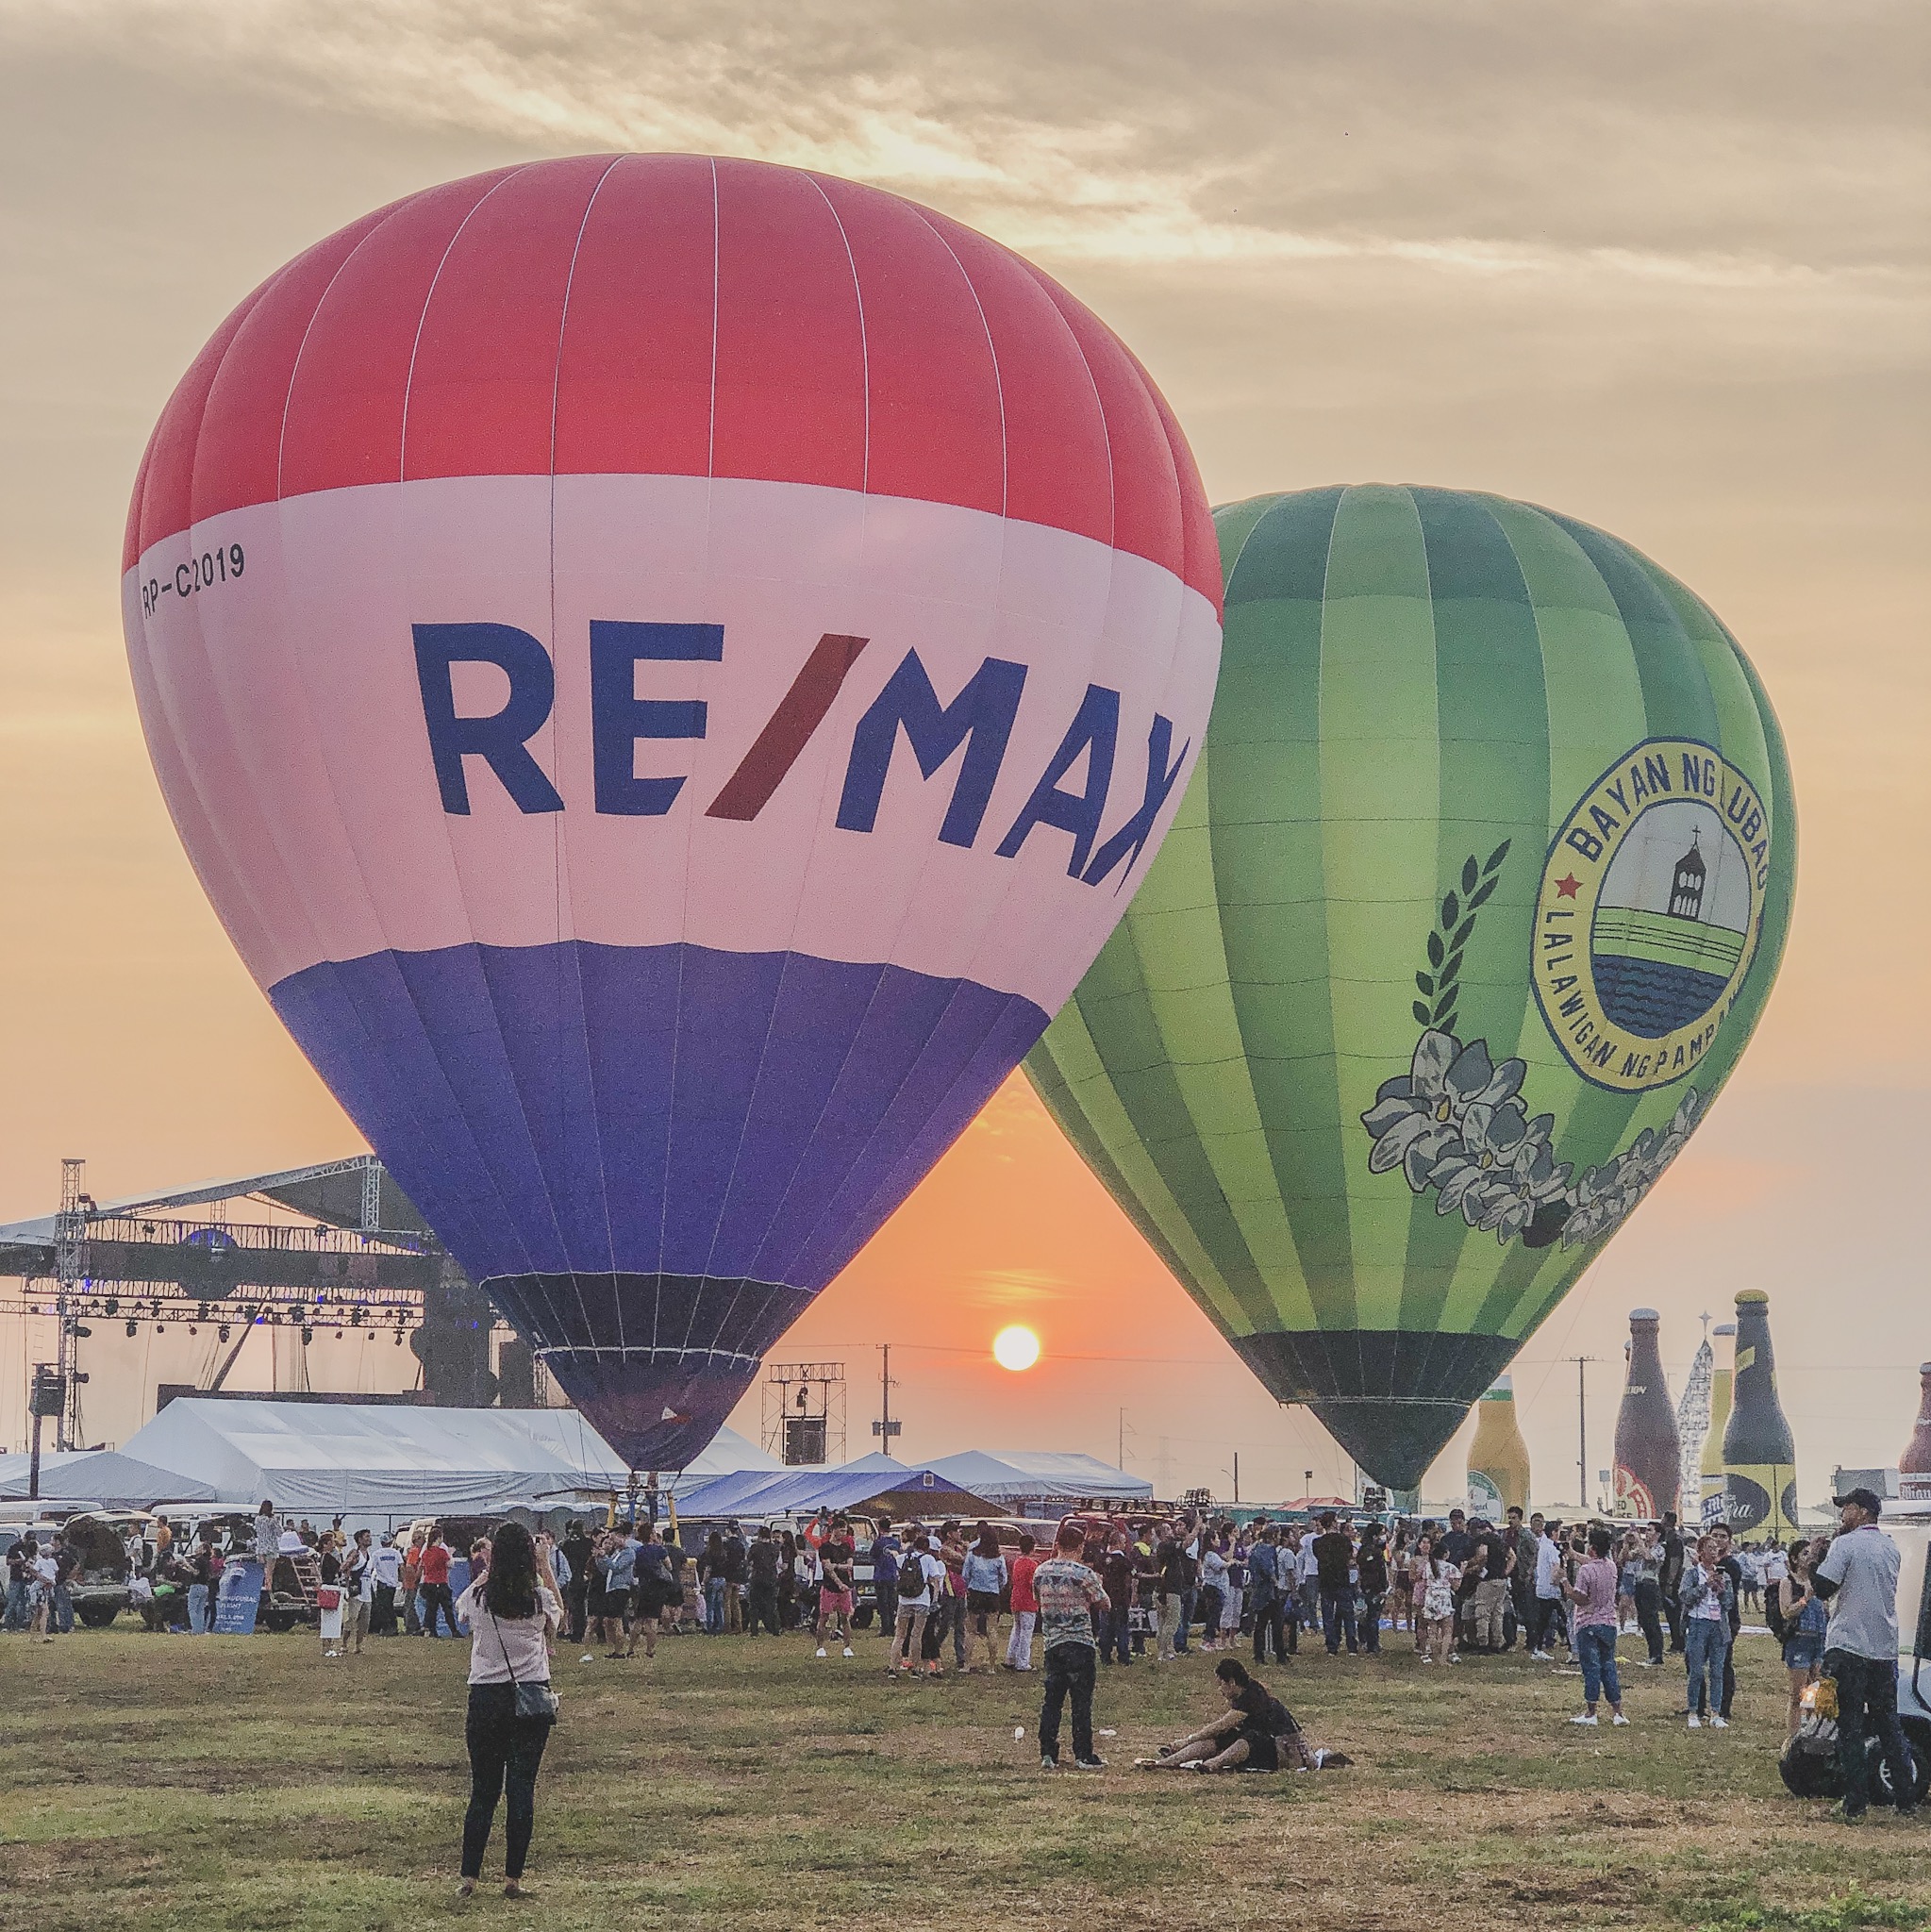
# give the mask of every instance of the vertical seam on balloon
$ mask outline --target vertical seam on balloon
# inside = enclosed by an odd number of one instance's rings
[[[807,1256],[817,1228],[843,1183],[842,1179],[832,1190],[816,1220],[793,1244],[792,1262],[788,1266],[766,1262],[774,1229],[778,1226],[797,1187],[799,1176],[809,1161],[817,1136],[838,1095],[841,1082],[850,1067],[891,968],[891,955],[895,949],[898,934],[903,932],[905,922],[902,918],[892,943],[882,949],[888,957],[878,962],[878,974],[837,1067],[825,1088],[824,1097],[810,1133],[803,1139],[792,1170],[747,1261],[757,1279],[766,1271],[779,1274],[798,1272],[798,1263]],[[813,183],[837,220],[853,273],[855,291],[858,287],[856,264],[851,256],[849,239],[826,192],[814,178]],[[869,481],[869,437],[870,431],[869,353],[866,349],[864,360],[866,375],[866,451],[864,475]],[[909,918],[911,901],[916,898],[919,881],[924,875],[923,865],[908,895],[906,918]],[[870,1138],[845,1169],[845,1178],[870,1145]],[[773,1014],[776,1012],[777,999],[782,996],[783,971],[781,967],[778,992],[774,996]],[[861,338],[863,333],[862,293],[858,294]],[[823,791],[830,791],[830,771],[828,766]],[[814,1269],[806,1271],[807,1279],[822,1272]],[[889,1099],[880,1115],[889,1112],[891,1103]],[[820,823],[823,823],[823,798],[821,794]],[[970,290],[970,277],[961,274]],[[757,1083],[754,1078],[753,1096],[755,1101]],[[903,1091],[903,1080],[898,1091]]]
[[[869,365],[869,348],[862,290],[847,231],[836,207],[816,175],[807,173],[805,177],[819,194],[839,231],[841,242],[845,253],[857,311],[858,336],[861,362],[861,386],[862,423],[860,495],[868,495],[871,445],[871,405]]]
[[[951,989],[923,1045],[909,1056],[903,1074],[891,1094],[878,1110],[876,1119],[856,1154],[846,1164],[843,1176],[823,1204],[817,1216],[802,1232],[795,1241],[793,1252],[795,1262],[801,1263],[809,1257],[833,1205],[854,1174],[859,1170],[891,1117],[899,1098],[915,1074],[932,1041],[938,1038],[968,982],[966,973],[952,976]],[[833,1102],[887,984],[889,974],[894,970],[891,955],[896,950],[897,941],[911,917],[934,854],[929,851],[914,878],[907,895],[905,913],[895,930],[892,945],[884,949],[888,957],[880,962],[880,974],[848,1044],[838,1072],[827,1089],[825,1101],[818,1123],[814,1124],[812,1140],[816,1138],[817,1129]],[[847,1220],[855,1224],[868,1216],[874,1203],[887,1187],[897,1171],[895,1167],[887,1170],[886,1175],[874,1185],[855,1210],[848,1210]],[[1000,521],[1000,550],[992,601],[996,610],[1003,591],[1008,535],[1007,519],[1002,514]],[[995,924],[1006,905],[1017,877],[1018,866],[1015,862],[1014,876],[1008,880],[989,909],[982,931]],[[963,1057],[956,1077],[946,1088],[941,1106],[957,1091],[959,1081],[967,1076],[976,1057],[977,1046]],[[805,1163],[801,1158],[774,1213],[772,1226],[776,1224],[797,1186],[798,1173]],[[948,249],[978,308],[984,325],[983,305],[978,303],[977,292],[970,273],[958,259],[956,253]],[[1077,341],[1071,327],[1062,315],[1057,315],[1061,329],[1077,353]],[[810,1278],[824,1275],[825,1272],[821,1266],[814,1265],[805,1271]],[[1004,472],[1004,432],[1005,419],[1002,402],[1002,476]],[[988,1034],[1000,1023],[997,1015],[988,1023]],[[991,352],[997,383],[997,355],[995,346]],[[763,1260],[764,1248],[761,1244],[754,1259]],[[941,1107],[934,1107],[931,1117],[936,1118]],[[1017,258],[1009,258],[1022,268],[1026,266]],[[1095,407],[1100,408],[1095,385]],[[1057,312],[1048,294],[1048,304]],[[936,1163],[936,1156],[926,1170]],[[766,1238],[768,1242],[770,1231],[768,1227]],[[976,954],[976,942],[972,951]]]
[[[1306,1292],[1307,1274],[1297,1237],[1285,1200],[1280,1198],[1280,1179],[1268,1132],[1267,1113],[1256,1084],[1240,1003],[1234,990],[1233,958],[1227,936],[1213,833],[1213,767],[1209,757],[1212,724],[1211,711],[1189,780],[1190,788],[1205,771],[1208,803],[1204,825],[1207,875],[1212,892],[1211,926],[1238,1058],[1229,1063],[1238,1069],[1240,1090],[1259,1137],[1257,1158],[1275,1190],[1274,1208],[1289,1248],[1285,1265],[1299,1274]],[[1269,1314],[1280,1319],[1280,1291],[1273,1278],[1282,1265],[1263,1262],[1257,1242],[1248,1238],[1248,1221],[1229,1201],[1228,1210],[1256,1271],[1262,1306],[1248,1311],[1251,1317]],[[1235,565],[1259,525],[1275,513],[1272,505],[1248,529],[1236,555]],[[1186,579],[1184,541],[1181,548],[1183,594],[1200,594]],[[1220,1168],[1209,1154],[1207,1162],[1219,1183]],[[1224,633],[1224,592],[1221,625]],[[1312,1296],[1307,1294],[1311,1314]],[[1231,582],[1231,567],[1224,580]]]
[[[777,974],[766,1018],[764,1032],[728,1172],[719,1194],[705,1265],[705,1278],[709,1279],[731,1207],[731,1195],[750,1137],[770,1049],[795,955],[791,943],[778,954]],[[836,225],[846,258],[857,316],[860,353],[863,422],[860,501],[860,555],[864,552],[864,528],[868,520],[871,417],[869,377],[869,355],[862,288],[848,235],[835,204],[816,175],[806,175]],[[720,1342],[744,1293],[743,1282],[758,1277],[751,1273],[738,1277],[740,1284],[721,1316],[718,1336]],[[755,1270],[772,1228],[768,1220],[747,1259],[747,1269]],[[798,1148],[798,1164],[802,1164],[824,1113],[821,1108],[819,1122]],[[824,792],[829,790],[829,765],[821,791],[820,824]],[[796,913],[794,909],[791,941],[796,939]],[[838,1081],[835,1074],[825,1103]]]
[[[897,934],[892,944],[885,948],[888,958],[879,962],[877,979],[847,1043],[845,1051],[825,1090],[824,1097],[811,1129],[801,1144],[793,1167],[750,1257],[748,1264],[754,1274],[754,1278],[761,1278],[774,1230],[780,1223],[796,1188],[799,1175],[810,1158],[818,1134],[837,1097],[841,1085],[852,1064],[861,1040],[885,985],[887,975],[892,969],[890,955],[895,949]],[[819,1223],[815,1222],[796,1243],[793,1252],[793,1263],[807,1254]],[[946,252],[977,308],[977,295],[970,277],[953,251],[947,246]],[[922,864],[907,899],[907,920],[910,915],[911,903],[915,898],[925,871]],[[831,768],[827,766],[820,801],[820,822],[822,825],[824,796],[831,789]],[[1006,535],[1002,520],[1000,538],[1000,561],[998,580],[1003,583]],[[899,1092],[904,1091],[905,1080],[902,1079],[892,1097],[887,1101],[880,1112],[881,1120],[888,1114]],[[869,478],[869,355],[867,355],[867,463],[866,474]],[[853,1163],[847,1165],[845,1178],[849,1177],[851,1166],[863,1158],[871,1143],[869,1135],[865,1146],[860,1149]],[[914,1053],[907,1066],[906,1079],[909,1078],[918,1062],[919,1055]],[[989,349],[993,364],[996,387],[997,381],[997,365],[996,353],[991,351],[989,333]],[[839,224],[841,236],[845,236],[848,260],[851,259],[849,242],[841,219]],[[930,223],[924,220],[922,211],[915,210],[928,232],[933,232]],[[821,185],[819,191],[830,207],[830,198]],[[861,331],[863,326],[862,293],[859,294]],[[852,261],[855,289],[857,285],[856,263]],[[785,1273],[785,1269],[773,1266],[772,1273]],[[982,327],[985,326],[983,309],[979,307]],[[836,208],[832,207],[833,218],[838,219]],[[905,921],[901,921],[899,933],[903,933]],[[782,992],[782,971],[778,997]],[[773,1010],[775,1016],[776,1001],[774,997]],[[823,1209],[818,1221],[823,1221]],[[1002,408],[1002,440],[1003,436],[1003,412]],[[754,1080],[754,1098],[757,1085]],[[941,1024],[944,1018],[941,1010]]]
[[[1433,572],[1426,533],[1413,488],[1405,486],[1401,491],[1408,508],[1421,558],[1424,603],[1430,628],[1436,721],[1436,830],[1431,903],[1442,874],[1441,825],[1446,813],[1443,761],[1441,756],[1441,719],[1440,629],[1435,619]],[[1404,1324],[1408,1320],[1415,1210],[1422,1198],[1411,1194],[1409,1218],[1403,1242],[1403,1274],[1393,1316],[1393,1337],[1390,1358],[1388,1397],[1399,1399],[1399,1357],[1404,1339],[1410,1333]],[[1434,1351],[1435,1335],[1431,1332],[1423,1338],[1422,1357],[1416,1372],[1416,1387],[1420,1388]],[[1345,1132],[1347,1111],[1341,1111]]]
[[[969,273],[949,240],[923,208],[907,202],[910,210],[950,258],[973,301],[986,341],[992,371],[1000,424],[1001,520],[1006,520],[1009,499],[1009,450],[1003,380],[996,343],[978,291]]]
[[[529,170],[542,163],[525,163],[500,177],[471,206],[450,236],[425,291],[413,333],[401,408],[397,482],[407,480],[407,448],[413,379],[423,329],[448,260],[470,223],[491,197]]]
[[[1278,1191],[1282,1189],[1281,1214],[1292,1253],[1292,1263],[1300,1275],[1302,1291],[1307,1305],[1308,1318],[1318,1324],[1319,1315],[1307,1269],[1285,1195],[1279,1171],[1268,1135],[1266,1114],[1249,1074],[1248,1086],[1262,1132],[1264,1159]],[[1218,861],[1212,838],[1211,806],[1209,802],[1207,835],[1209,873],[1213,880],[1217,927],[1238,1038],[1245,1052],[1247,1039],[1239,1003],[1233,994],[1232,958],[1228,944],[1218,877]],[[1222,612],[1224,663],[1226,608],[1226,591],[1230,591],[1245,550],[1262,527],[1280,515],[1290,495],[1276,491],[1261,513],[1251,522],[1224,575],[1224,589]],[[1251,1320],[1257,1315],[1270,1316],[1277,1323],[1285,1323],[1286,1313],[1280,1307],[1278,1290],[1260,1274],[1260,1265],[1235,1216],[1236,1225],[1259,1279],[1264,1307],[1248,1312]],[[1206,765],[1207,772],[1208,797],[1211,802],[1213,784],[1211,767],[1207,763],[1212,714],[1196,763],[1196,772]],[[1241,1299],[1223,1275],[1222,1291],[1239,1303]],[[1257,1326],[1253,1333],[1268,1332]]]
[[[1322,856],[1323,949],[1331,966],[1333,936],[1327,918],[1327,821],[1322,799],[1323,775],[1329,758],[1322,728],[1325,679],[1327,593],[1337,535],[1352,486],[1344,486],[1336,501],[1323,551],[1315,661],[1315,728],[1313,738],[1315,763],[1315,799],[1321,831]],[[1327,991],[1327,1027],[1338,1096],[1340,1078],[1340,1042],[1336,1038],[1332,993]],[[1352,1198],[1346,1187],[1344,1160],[1340,1205],[1346,1234],[1344,1246],[1352,1253],[1354,1235]],[[1351,1273],[1346,1307],[1347,1325],[1351,1328],[1358,1324],[1359,1302]],[[1310,1298],[1315,1304],[1317,1332],[1325,1331],[1321,1301],[1313,1295],[1310,1282]]]
[[[397,977],[414,1013],[425,1044],[447,1087],[454,1115],[458,1119],[475,1152],[478,1174],[485,1176],[496,1194],[504,1224],[511,1231],[516,1246],[523,1251],[525,1263],[533,1261],[521,1229],[516,1226],[515,1218],[461,1105],[457,1085],[450,1077],[443,1056],[401,967],[402,952],[391,945],[387,948],[394,961]],[[446,244],[419,315],[412,343],[408,379],[412,379],[416,351],[430,298],[455,243],[477,210],[497,190],[525,171],[518,169],[501,177],[470,208]],[[344,817],[345,841],[370,901],[371,910],[376,914],[375,926],[386,941],[388,934],[374,893],[369,891],[367,874],[352,838],[346,837],[346,821]],[[399,443],[398,488],[402,485],[407,458],[407,419],[408,393],[407,379],[403,406],[403,429]],[[454,845],[445,824],[445,841],[448,851],[452,877],[459,903],[463,900],[460,869],[457,863]],[[473,940],[469,944],[477,976],[484,977],[483,948]],[[333,773],[325,765],[329,790],[337,798],[339,814],[341,802]],[[307,679],[301,676],[299,655],[297,658],[297,679],[308,697]],[[452,949],[438,949],[459,952],[464,948],[460,945]],[[508,1062],[507,1044],[503,1050]],[[312,700],[308,707],[313,717]],[[500,1024],[498,1028],[499,1044],[501,1041]],[[533,1265],[528,1272],[537,1273]]]
[[[608,1177],[604,1158],[596,1098],[595,1059],[588,1035],[589,1015],[583,982],[581,942],[572,915],[570,943],[564,944],[565,874],[568,869],[566,814],[558,812],[552,819],[558,972],[569,971],[575,979],[577,1018],[584,1039],[587,1122],[597,1161],[598,1194],[610,1266],[610,1291],[620,1349],[625,1346],[623,1303],[618,1282],[616,1248],[608,1210]],[[614,156],[604,168],[585,203],[573,247],[560,305],[552,381],[549,450],[549,599],[551,649],[556,650],[558,632],[557,590],[557,425],[560,394],[560,376],[575,274],[582,243],[599,194],[623,158]],[[563,1131],[566,1108],[562,1079],[561,1016],[559,1008],[557,1063],[559,1102],[558,1134]],[[573,1257],[567,1255],[574,1291],[588,1335],[591,1318],[578,1285]],[[553,769],[560,770],[555,707],[549,718]]]
[[[692,948],[681,936],[675,950],[676,987],[674,998],[666,1108],[665,1150],[659,1198],[659,1228],[654,1277],[656,1300],[652,1324],[653,1365],[663,1343],[663,1304],[671,1200],[674,1173],[680,1051],[686,974]],[[707,583],[709,577],[716,480],[715,441],[721,321],[722,247],[722,199],[717,157],[706,157],[711,185],[713,262],[711,342],[707,466],[705,555]],[[679,935],[688,933],[690,882],[698,815],[693,802],[687,807]],[[688,1351],[699,1303],[693,1294],[678,1346],[679,1359]]]
[[[415,366],[427,313],[447,263],[471,222],[492,195],[541,163],[527,163],[502,175],[466,212],[447,242],[424,296],[412,341],[403,399],[397,481],[399,486],[407,484],[407,452],[408,415]],[[502,1074],[511,1093],[520,1093],[515,1077],[513,1061],[490,984],[488,956],[497,950],[473,938],[468,943],[482,996],[500,1049]],[[567,1267],[569,1258],[560,1224],[551,1203],[535,1138],[524,1120],[522,1124],[532,1174],[548,1209],[558,1254]],[[458,904],[468,910],[468,900],[454,841],[444,813],[445,845],[449,855],[450,873]],[[515,1219],[502,1196],[500,1184],[491,1172],[491,1183],[497,1187],[507,1219],[513,1227]],[[432,1051],[441,1064],[441,1055],[434,1046],[430,1029],[424,1022],[424,1034],[432,1041]],[[517,1242],[530,1260],[527,1244],[518,1228]],[[413,1006],[416,998],[406,975],[401,977]],[[478,1154],[486,1172],[491,1169],[478,1142]],[[529,1272],[541,1281],[542,1272],[533,1267]],[[542,1290],[544,1301],[552,1301],[547,1287]],[[452,1097],[458,1091],[451,1081]],[[551,1314],[558,1312],[551,1302]],[[460,944],[452,951],[463,951]]]
[[[338,281],[365,247],[383,232],[396,216],[393,210],[388,218],[373,225],[342,258],[310,308],[285,386],[277,432],[275,498],[278,503],[283,498],[286,463],[286,439],[293,391],[318,317]]]
[[[235,889],[252,915],[269,956],[278,956],[283,949],[263,912],[258,885],[236,859],[232,841],[208,805],[205,791],[186,753],[187,735],[170,725],[180,771]],[[183,525],[173,536],[185,537],[193,554],[195,523],[192,484],[194,461],[208,408],[222,372],[250,316],[287,272],[284,268],[255,291],[246,302],[204,386],[191,437],[186,438],[186,487],[183,493]],[[186,633],[214,691],[225,728],[222,754],[239,765],[231,717],[215,673],[203,618],[202,600],[196,598],[184,616]],[[141,623],[142,647],[157,702],[165,716],[171,709],[155,671],[155,655],[147,648],[147,620]],[[292,889],[295,881],[281,849],[271,834],[268,841],[276,862]],[[313,938],[314,923],[298,889],[291,893]]]
[[[1468,496],[1494,528],[1508,556],[1523,591],[1523,602],[1536,631],[1538,674],[1541,691],[1544,771],[1541,817],[1537,821],[1537,841],[1545,846],[1550,836],[1552,778],[1549,749],[1551,726],[1546,663],[1543,656],[1539,614],[1522,560],[1493,506],[1499,500],[1489,492],[1475,492]],[[1480,1321],[1493,1285],[1493,1277],[1467,1319],[1473,1322]],[[1527,1011],[1519,1024],[1508,1058],[1521,1058],[1523,1025],[1530,1020]],[[1473,1328],[1449,1332],[1489,1334],[1490,1330]],[[1529,943],[1534,943],[1533,917]],[[1451,1304],[1444,1300],[1443,1314]],[[1451,1280],[1450,1296],[1454,1295],[1454,1284]]]

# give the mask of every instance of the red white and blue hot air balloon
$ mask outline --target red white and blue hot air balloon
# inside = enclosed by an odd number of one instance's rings
[[[1146,374],[1103,325],[1044,275],[974,231],[890,194],[791,169],[693,157],[624,155],[536,162],[434,188],[367,216],[289,263],[233,312],[182,379],[156,428],[133,494],[123,579],[130,660],[148,742],[175,825],[233,941],[306,1054],[451,1250],[633,1467],[676,1469],[714,1432],[777,1337],[896,1207],[1040,1035],[1110,931],[1162,838],[1204,735],[1218,664],[1220,576],[1213,527],[1188,447]]]

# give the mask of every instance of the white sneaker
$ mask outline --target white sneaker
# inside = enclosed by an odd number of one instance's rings
[[[1570,1720],[1571,1724],[1589,1727],[1597,1727],[1600,1722],[1596,1715],[1590,1713],[1583,1713],[1573,1716]]]
[[[1729,1721],[1720,1714],[1711,1717],[1709,1721],[1711,1727],[1718,1728],[1729,1728]]]
[[[827,1654],[826,1648],[822,1645],[817,1649],[815,1654],[817,1657],[822,1658],[826,1657]],[[848,1650],[847,1655],[850,1654]]]
[[[848,1658],[854,1657],[855,1654],[848,1644],[842,1649],[842,1656]]]
[[[1548,1661],[1552,1660],[1552,1654],[1544,1650],[1536,1650],[1529,1654],[1532,1660]]]
[[[1431,1655],[1424,1653],[1421,1656],[1420,1660],[1423,1665],[1431,1665],[1436,1661]]]
[[[1701,1728],[1702,1721],[1695,1712],[1691,1712],[1688,1715],[1687,1727],[1690,1729]]]
[[[1631,1721],[1620,1711],[1612,1715],[1612,1724],[1616,1726],[1627,1726]]]

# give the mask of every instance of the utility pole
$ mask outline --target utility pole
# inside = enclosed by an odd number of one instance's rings
[[[1233,1451],[1232,1479],[1233,1483],[1233,1502],[1237,1507],[1240,1503],[1240,1454],[1238,1448]]]
[[[880,1440],[881,1451],[891,1454],[891,1440],[901,1435],[902,1424],[892,1418],[891,1411],[891,1391],[894,1384],[890,1373],[890,1343],[881,1343],[880,1347],[881,1360],[881,1416],[872,1424],[872,1433]]]
[[[1585,1514],[1590,1511],[1587,1445],[1586,1403],[1586,1366],[1601,1359],[1580,1355],[1571,1358],[1578,1367],[1578,1465],[1579,1486],[1578,1507]]]

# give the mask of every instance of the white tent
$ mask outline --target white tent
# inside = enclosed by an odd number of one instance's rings
[[[418,1514],[481,1514],[518,1505],[543,1509],[627,1488],[631,1472],[574,1409],[470,1409],[406,1405],[309,1403],[187,1398],[175,1400],[128,1441],[125,1453],[193,1476],[231,1502],[270,1499],[281,1514],[400,1519]],[[779,1465],[726,1430],[684,1474],[686,1483],[728,1470]]]
[[[47,1452],[41,1458],[39,1492],[41,1499],[143,1509],[160,1502],[209,1502],[215,1495],[215,1489],[175,1472],[111,1450]],[[26,1453],[0,1455],[0,1500],[26,1500],[32,1484],[31,1457]]]
[[[1151,1500],[1154,1486],[1090,1455],[1074,1452],[1005,1451],[994,1453],[974,1450],[933,1460],[929,1467],[977,1494],[1016,1507],[1023,1504],[1119,1503]]]

